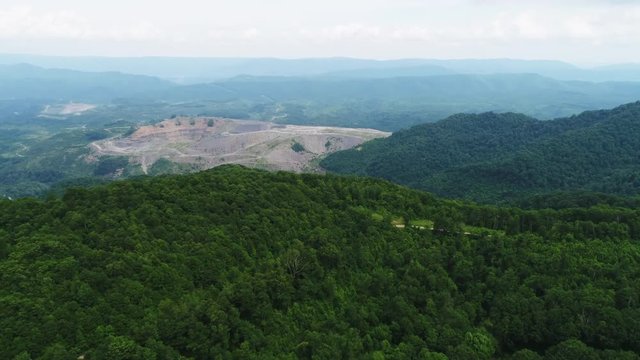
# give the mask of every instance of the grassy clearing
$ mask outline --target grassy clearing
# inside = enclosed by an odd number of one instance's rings
[[[359,207],[355,209],[362,213],[369,214],[373,220],[382,222],[383,221],[391,219],[390,223],[397,228],[401,229],[409,227],[425,230],[432,230],[434,227],[434,221],[427,219],[414,219],[410,220],[408,226],[407,225],[402,217],[397,216],[380,212],[372,211],[363,207]],[[468,235],[479,235],[483,234],[488,235],[505,235],[504,231],[488,229],[486,228],[463,225],[463,232]]]
[[[463,232],[468,233],[476,235],[484,234],[491,235],[505,235],[505,231],[501,230],[496,230],[480,227],[466,225],[463,226]]]
[[[382,221],[384,220],[384,216],[382,214],[376,213],[372,213],[371,216],[374,220],[378,221]]]
[[[431,220],[425,219],[418,219],[416,220],[410,220],[410,225],[416,227],[420,227],[428,229],[432,229],[434,224],[435,223]]]

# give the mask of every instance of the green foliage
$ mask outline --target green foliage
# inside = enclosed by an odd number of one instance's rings
[[[545,200],[545,194],[573,192],[563,200],[557,199],[557,206],[578,206],[597,203],[609,203],[613,200],[588,194],[595,192],[619,195],[634,195],[640,193],[640,168],[636,155],[640,150],[640,103],[632,103],[612,110],[587,112],[577,116],[549,121],[538,121],[521,115],[509,113],[503,114],[456,115],[434,124],[427,124],[394,133],[391,137],[366,143],[361,148],[335,153],[324,159],[320,164],[329,171],[379,177],[420,189],[428,190],[447,197],[465,198],[483,202],[528,202],[537,206],[554,199]],[[530,201],[525,199],[534,195],[539,197]]]
[[[534,358],[537,353],[556,359],[584,356],[606,359],[637,358],[640,320],[640,210],[601,206],[587,209],[529,210],[484,206],[442,200],[380,180],[265,172],[234,166],[225,166],[195,174],[119,181],[89,189],[69,189],[61,199],[0,201],[0,276],[0,358],[68,358],[107,359],[316,358],[445,359]],[[396,228],[390,220],[401,215],[405,220],[453,218],[455,223],[496,232],[462,234],[456,229],[437,234],[414,227]]]
[[[567,192],[557,192],[537,195],[526,198],[516,203],[519,207],[528,208],[535,208],[539,209],[546,208],[558,209],[567,208],[590,207],[598,205],[606,205],[614,207],[620,207],[635,208],[640,207],[640,196],[631,197],[629,196],[619,196],[595,192],[583,191],[569,191]]]
[[[14,357],[14,360],[31,360],[32,358],[27,351],[24,351]]]
[[[118,171],[122,171],[126,168],[129,163],[128,158],[124,157],[102,157],[94,171],[94,175],[99,176],[114,175]]]
[[[596,360],[599,358],[596,352],[592,349],[591,349],[579,340],[570,339],[550,348],[546,353],[545,358],[551,360],[570,360],[575,359]]]
[[[542,360],[543,358],[542,356],[535,352],[528,349],[523,349],[514,353],[510,358],[512,360]]]
[[[299,153],[301,152],[305,152],[306,150],[303,145],[297,142],[294,142],[291,147],[291,149],[295,152]]]
[[[135,126],[130,126],[127,131],[122,134],[123,137],[126,137],[132,135],[137,129],[137,127]]]
[[[33,135],[28,133],[16,140],[20,143],[9,152],[13,152],[10,157],[0,157],[0,195],[12,197],[39,195],[47,190],[53,184],[75,176],[87,176],[92,175],[92,165],[88,164],[83,161],[78,161],[81,157],[87,154],[88,150],[85,146],[88,142],[83,131],[70,131],[35,141],[23,138],[28,138]]]
[[[88,132],[87,132],[85,136],[88,141],[95,141],[104,139],[110,137],[110,133],[104,130],[93,130]]]
[[[482,359],[491,359],[496,350],[495,347],[494,340],[491,335],[485,332],[478,331],[474,332],[469,332],[465,334],[465,338],[464,342],[462,346],[467,348],[467,351],[475,357]]]
[[[91,161],[89,144],[96,139],[120,135],[128,129],[132,123],[116,119],[146,117],[147,115],[132,114],[131,108],[118,105],[101,106],[89,112],[58,119],[43,118],[39,116],[42,109],[52,103],[31,99],[27,100],[0,100],[0,165],[0,196],[14,198],[28,196],[40,196],[58,183],[78,178],[92,177],[97,164]]]
[[[161,158],[154,163],[148,170],[148,174],[152,176],[162,175],[167,174],[179,174],[191,172],[198,170],[197,166],[190,164],[186,164],[176,163],[171,161],[167,159]]]

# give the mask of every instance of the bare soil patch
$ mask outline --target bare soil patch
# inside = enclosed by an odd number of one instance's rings
[[[329,153],[355,147],[369,140],[389,136],[389,133],[371,129],[286,125],[257,121],[202,117],[178,117],[153,125],[143,126],[128,137],[100,140],[91,144],[94,156],[128,156],[131,162],[140,164],[145,173],[157,160],[162,158],[178,163],[186,163],[196,165],[201,169],[211,168],[222,164],[233,163],[274,170],[283,170],[299,172],[307,171],[314,172],[320,171],[315,160]],[[303,147],[305,151],[293,151],[292,146],[297,143]]]

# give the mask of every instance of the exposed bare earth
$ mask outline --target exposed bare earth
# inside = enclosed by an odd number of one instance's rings
[[[68,103],[66,104],[46,105],[42,112],[40,114],[41,117],[51,117],[55,118],[59,117],[63,117],[71,115],[79,115],[92,109],[96,108],[96,105],[81,103]]]
[[[315,159],[328,153],[355,147],[368,140],[389,136],[391,134],[377,130],[311,126],[280,125],[268,122],[214,118],[190,118],[183,117],[163,121],[157,124],[142,127],[128,137],[102,140],[91,144],[95,156],[128,156],[133,163],[139,163],[145,173],[153,163],[162,158],[178,163],[192,164],[202,169],[210,168],[221,164],[232,163],[275,170],[302,171],[318,171]],[[303,150],[297,145],[297,152],[291,147],[296,143],[302,145]]]

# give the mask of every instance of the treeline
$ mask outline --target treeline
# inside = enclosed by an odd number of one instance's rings
[[[640,210],[604,207],[552,210],[527,210],[491,207],[441,199],[383,181],[349,177],[271,173],[234,166],[225,166],[197,174],[120,181],[88,189],[70,189],[62,196],[41,200],[0,201],[0,356],[7,359],[211,359],[353,359],[640,359],[640,242]],[[410,225],[420,220],[433,222],[433,230]],[[395,225],[402,219],[405,228]]]

